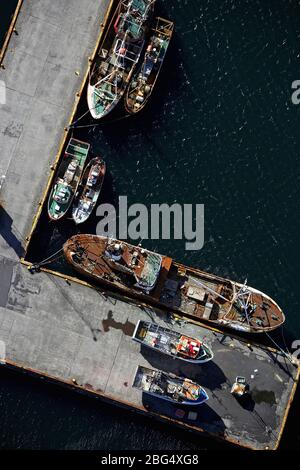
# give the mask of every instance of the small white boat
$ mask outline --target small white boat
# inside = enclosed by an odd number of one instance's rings
[[[174,23],[168,20],[158,17],[157,17],[151,31],[151,36],[147,44],[147,47],[143,58],[141,62],[137,67],[130,84],[126,92],[124,104],[128,113],[135,114],[143,109],[149,100],[156,83],[166,56],[167,52],[173,33],[174,27]]]
[[[204,363],[213,359],[213,353],[209,347],[203,342],[199,340],[150,322],[140,320],[137,324],[133,334],[132,339],[154,350],[181,360],[193,363]]]
[[[209,399],[206,391],[198,384],[189,379],[177,377],[176,375],[157,370],[150,369],[142,366],[138,366],[134,380],[133,387],[143,391],[145,393],[167,401],[182,405],[200,405]]]

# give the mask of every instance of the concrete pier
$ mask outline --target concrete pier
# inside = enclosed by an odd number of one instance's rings
[[[266,349],[251,347],[237,339],[188,323],[181,326],[170,325],[170,318],[165,314],[146,309],[110,297],[106,298],[99,292],[44,273],[32,275],[20,264],[2,257],[0,268],[1,283],[0,304],[0,340],[6,344],[6,364],[23,368],[87,391],[142,412],[149,413],[161,419],[165,417],[177,424],[193,430],[203,431],[209,435],[254,449],[276,449],[298,378],[298,370],[279,354]],[[137,319],[151,319],[158,323],[200,338],[204,336],[215,354],[214,360],[201,366],[184,363],[153,352],[132,341],[131,337]],[[209,402],[199,407],[184,407],[169,405],[159,400],[150,399],[131,387],[137,365],[148,366],[191,378],[203,385],[209,396]],[[229,392],[237,375],[245,375],[250,385],[252,398],[243,406]]]
[[[18,36],[12,36],[4,61],[5,69],[0,71],[0,79],[6,83],[7,103],[0,106],[0,140],[1,148],[0,173],[6,176],[0,196],[2,204],[0,211],[0,336],[3,366],[25,370],[84,392],[91,393],[120,405],[194,431],[202,432],[247,448],[260,449],[275,449],[278,445],[299,376],[299,369],[277,352],[248,345],[236,338],[189,323],[171,327],[198,338],[205,336],[215,355],[213,362],[196,366],[173,360],[142,348],[130,339],[137,319],[148,319],[170,327],[170,319],[166,314],[106,295],[101,292],[47,273],[31,274],[19,261],[37,209],[51,172],[50,166],[59,150],[69,118],[88,65],[88,58],[93,52],[109,2],[89,0],[34,0],[24,3],[17,21]],[[193,379],[203,385],[209,396],[207,404],[190,409],[147,398],[131,386],[138,364],[167,371]],[[251,399],[242,405],[229,392],[237,375],[244,375],[250,384]]]

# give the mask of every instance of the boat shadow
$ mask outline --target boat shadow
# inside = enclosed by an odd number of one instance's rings
[[[84,233],[97,234],[97,226],[101,218],[97,216],[97,210],[100,204],[113,204],[116,208],[116,203],[117,199],[113,189],[113,179],[111,173],[107,171],[97,205],[88,220],[84,223],[77,226],[72,219],[72,213],[70,209],[62,220],[55,222],[50,221],[48,216],[47,207],[48,195],[42,210],[42,212],[28,248],[26,258],[32,262],[38,263],[50,256],[62,248],[65,242],[74,235]],[[67,264],[62,256],[56,263],[50,263],[47,267],[65,274],[74,275],[74,271]],[[6,217],[2,223],[0,229],[0,233],[2,236],[2,230],[5,230],[6,238],[8,237],[8,227],[11,222]],[[15,246],[17,242],[10,237],[10,241]],[[0,212],[0,219],[2,222],[2,212]],[[79,277],[77,273],[75,277]]]
[[[84,223],[78,227],[78,233],[86,233],[93,234],[97,235],[97,230],[98,222],[103,218],[97,215],[98,214],[99,206],[107,204],[111,204],[114,208],[118,206],[118,199],[114,189],[113,177],[109,170],[108,170],[105,177],[100,195],[97,204],[88,220]]]
[[[19,258],[23,257],[24,249],[22,243],[17,236],[13,233],[13,229],[16,230],[13,226],[13,220],[10,216],[0,204],[0,235],[5,241],[14,251]]]
[[[254,412],[255,408],[255,404],[256,404],[251,392],[250,393],[240,397],[235,397],[235,398],[237,402],[243,409],[248,411],[250,412]]]
[[[204,388],[211,391],[221,388],[223,384],[227,382],[226,376],[217,364],[213,362],[213,360],[203,364],[194,364],[177,359],[160,353],[142,345],[141,346],[141,354],[150,365],[156,369],[175,374],[180,377],[186,377],[200,384]]]
[[[150,395],[146,393],[143,393],[142,398],[142,403],[148,412],[152,412],[161,415],[197,428],[201,431],[208,433],[212,433],[216,436],[223,437],[225,432],[226,427],[220,415],[219,415],[206,403],[191,406],[172,403]]]

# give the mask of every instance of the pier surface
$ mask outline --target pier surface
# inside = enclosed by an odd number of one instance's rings
[[[215,353],[214,361],[200,366],[177,361],[142,348],[130,338],[138,319],[150,319],[162,325],[170,325],[168,315],[142,308],[134,304],[104,296],[99,292],[46,273],[32,275],[18,261],[50,173],[49,166],[58,151],[64,128],[68,122],[75,95],[80,86],[87,64],[87,59],[93,50],[109,2],[89,0],[33,0],[23,4],[17,23],[18,36],[12,37],[5,60],[5,70],[0,71],[0,79],[7,84],[7,105],[0,105],[0,140],[2,151],[0,163],[0,173],[7,175],[1,193],[0,226],[0,330],[1,350],[4,354],[4,364],[30,371],[90,393],[94,393],[106,399],[161,419],[172,420],[175,424],[254,449],[276,449],[298,378],[298,370],[279,354],[266,349],[249,347],[243,342],[226,335],[191,324],[171,325],[182,332],[200,338],[204,336]],[[190,408],[171,405],[156,399],[150,399],[131,387],[137,365],[142,365],[167,371],[194,379],[205,388],[209,396],[207,404]],[[251,399],[242,405],[229,393],[237,375],[245,376],[250,385]]]

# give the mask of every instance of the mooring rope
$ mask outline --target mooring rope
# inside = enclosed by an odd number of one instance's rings
[[[281,331],[282,337],[284,344],[285,347],[289,354],[292,355],[292,354],[287,346],[285,339],[283,326],[281,324]]]

